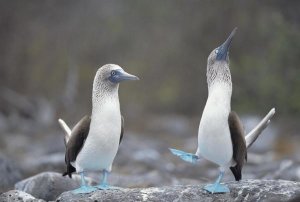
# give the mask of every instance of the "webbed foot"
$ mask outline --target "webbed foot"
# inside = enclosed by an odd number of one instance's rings
[[[183,160],[190,163],[194,164],[198,162],[197,161],[199,160],[199,157],[197,155],[190,153],[185,152],[180,150],[169,148],[169,149],[172,153],[173,154],[179,157]]]
[[[72,191],[73,194],[83,194],[90,193],[97,190],[95,187],[89,186],[81,186],[81,187]]]
[[[99,184],[101,185],[93,186],[96,188],[102,190],[110,190],[117,189],[121,189],[121,188],[113,186],[111,186],[107,184]]]
[[[216,193],[226,193],[230,192],[229,188],[226,185],[217,183],[218,184],[214,183],[216,184],[210,184],[206,185],[203,189],[213,194]]]

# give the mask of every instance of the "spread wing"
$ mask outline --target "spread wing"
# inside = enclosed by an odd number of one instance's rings
[[[236,165],[230,168],[232,172],[235,177],[236,181],[239,181],[242,177],[241,171],[244,163],[247,158],[247,150],[246,146],[244,130],[241,122],[237,114],[233,111],[229,114],[228,120],[229,128],[230,128],[231,138],[233,146],[233,158],[236,163]]]
[[[70,138],[66,145],[65,161],[67,165],[67,170],[63,175],[63,176],[67,175],[71,178],[72,177],[72,173],[76,171],[76,170],[71,164],[71,162],[75,162],[76,158],[78,154],[81,150],[88,135],[90,127],[91,118],[89,116],[85,116],[76,124],[71,133]]]
[[[124,118],[121,114],[121,131],[119,143],[120,145],[122,140],[123,139],[124,129]]]

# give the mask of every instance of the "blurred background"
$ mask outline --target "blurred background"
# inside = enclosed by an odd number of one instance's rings
[[[125,118],[125,136],[114,164],[111,180],[117,185],[127,187],[141,187],[177,184],[194,184],[211,181],[216,178],[218,171],[216,166],[204,161],[198,166],[193,166],[183,162],[171,155],[167,148],[173,147],[195,153],[197,146],[197,131],[202,112],[207,98],[206,67],[207,58],[210,52],[224,41],[234,27],[239,27],[230,50],[230,61],[233,84],[232,107],[242,118],[246,131],[250,131],[271,108],[276,107],[276,114],[271,124],[249,151],[248,162],[243,171],[245,178],[300,180],[300,175],[300,129],[300,2],[296,0],[284,1],[277,0],[261,1],[170,1],[67,1],[22,1],[0,1],[0,164],[2,189],[13,186],[14,182],[44,171],[64,172],[64,156],[63,133],[57,123],[57,118],[63,118],[71,127],[83,116],[91,112],[91,102],[92,82],[97,69],[108,62],[118,64],[127,71],[140,77],[141,81],[122,83],[120,89],[121,110]],[[235,180],[229,171],[225,180]]]

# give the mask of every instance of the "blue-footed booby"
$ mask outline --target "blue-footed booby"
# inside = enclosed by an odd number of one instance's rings
[[[66,147],[65,160],[67,167],[67,171],[62,175],[67,175],[71,178],[74,171],[81,175],[81,187],[73,191],[73,193],[89,193],[97,189],[107,189],[114,188],[107,184],[107,175],[111,170],[112,164],[117,152],[123,136],[124,129],[123,118],[120,112],[120,108],[118,92],[119,84],[121,81],[132,80],[138,80],[138,77],[125,72],[120,66],[113,64],[106,64],[98,69],[93,83],[92,100],[92,112],[91,116],[84,116],[71,131],[67,124],[61,119],[59,119],[59,123],[65,133],[65,139],[64,139]],[[85,181],[85,173],[89,171],[102,171],[103,177],[99,185],[94,187],[88,186]]]
[[[227,39],[223,44],[212,51],[208,57],[207,68],[208,98],[201,119],[198,132],[198,147],[195,154],[187,153],[186,152],[174,149],[170,149],[173,154],[190,163],[195,163],[199,161],[203,158],[208,160],[220,166],[220,172],[219,176],[214,184],[205,185],[204,189],[211,193],[225,193],[230,191],[226,185],[220,183],[223,177],[225,171],[229,166],[236,180],[239,181],[242,177],[241,171],[244,163],[247,159],[247,150],[267,126],[275,113],[274,107],[266,116],[250,133],[245,136],[243,126],[237,114],[231,110],[231,104],[232,86],[231,75],[229,67],[229,58],[228,54],[230,45],[237,28],[235,28]]]

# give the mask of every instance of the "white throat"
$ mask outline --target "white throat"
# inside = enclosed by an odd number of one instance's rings
[[[212,65],[208,65],[207,70],[207,75],[208,93],[208,97],[207,104],[208,106],[208,102],[213,102],[213,105],[220,105],[230,110],[230,106],[232,91],[232,86],[231,75],[228,63],[226,62],[217,62],[216,64]]]
[[[108,92],[107,91],[103,91],[99,92],[93,91],[93,97],[91,121],[91,129],[97,128],[101,122],[101,124],[109,122],[112,123],[118,123],[121,116],[118,92],[118,86]]]

